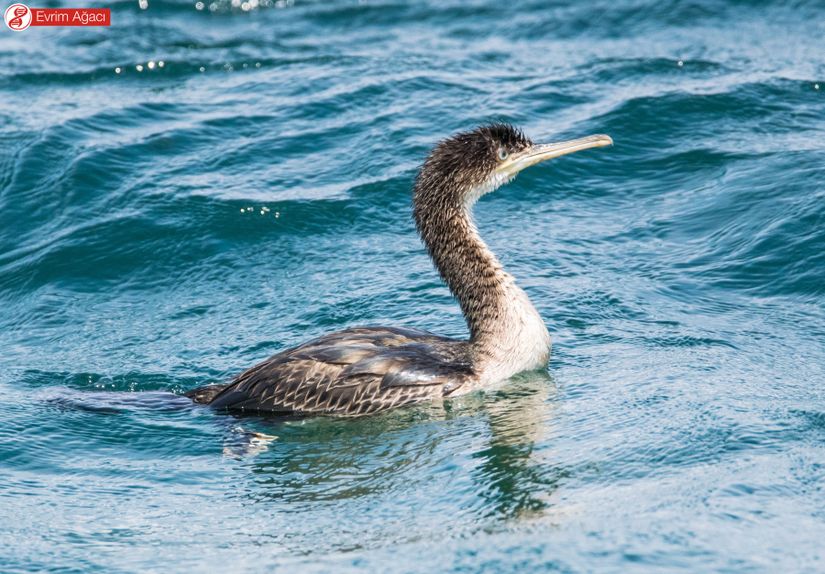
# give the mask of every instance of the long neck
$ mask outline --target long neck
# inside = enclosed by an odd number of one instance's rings
[[[477,361],[484,369],[493,369],[496,375],[507,377],[519,371],[538,367],[547,361],[549,350],[549,336],[542,320],[524,292],[519,288],[481,238],[472,220],[469,202],[457,202],[453,205],[442,204],[434,207],[416,197],[414,211],[417,227],[439,273],[459,302],[470,332],[470,342],[476,352]]]

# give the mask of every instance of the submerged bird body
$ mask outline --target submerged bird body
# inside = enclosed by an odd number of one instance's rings
[[[470,214],[476,199],[510,181],[524,167],[568,153],[612,143],[608,136],[594,136],[557,144],[535,145],[517,129],[500,123],[457,135],[438,144],[424,163],[416,179],[413,206],[416,227],[440,275],[459,302],[470,332],[469,341],[455,340],[414,329],[379,327],[357,327],[326,335],[277,354],[237,376],[231,383],[198,388],[186,394],[196,402],[236,411],[284,414],[358,416],[426,400],[463,394],[521,372],[544,367],[549,359],[550,336],[541,318],[524,291],[518,287],[480,237]]]
[[[245,411],[257,411],[281,414],[332,414],[348,416],[367,414],[415,402],[438,398],[473,377],[469,345],[465,342],[441,337],[415,329],[371,327],[357,327],[323,336],[298,347],[281,352],[239,375],[230,385],[205,388],[201,390],[213,393],[206,402],[216,407]]]

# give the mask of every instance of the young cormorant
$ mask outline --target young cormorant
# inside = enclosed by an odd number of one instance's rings
[[[492,124],[442,140],[428,156],[416,178],[413,199],[413,219],[436,268],[459,303],[469,329],[469,340],[455,340],[416,329],[392,327],[356,327],[329,334],[279,353],[238,375],[231,383],[198,388],[185,394],[196,402],[231,411],[280,414],[358,416],[426,400],[463,394],[522,372],[546,367],[550,351],[550,335],[534,306],[480,237],[470,213],[476,200],[511,180],[522,170],[540,162],[585,149],[613,144],[609,135],[596,135],[558,143],[535,144],[519,130],[507,124]]]

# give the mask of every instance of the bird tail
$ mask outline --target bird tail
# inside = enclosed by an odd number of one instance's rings
[[[221,392],[228,387],[230,383],[224,384],[217,384],[200,387],[184,393],[184,396],[190,398],[193,402],[201,404],[209,404]]]

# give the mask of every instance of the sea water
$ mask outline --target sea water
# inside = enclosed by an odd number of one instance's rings
[[[812,572],[825,570],[825,54],[825,7],[819,1],[601,0],[592,2],[208,1],[113,1],[109,28],[35,28],[0,36],[0,571],[575,572]],[[223,381],[275,352],[335,329],[367,323],[415,327],[454,337],[467,336],[461,313],[432,268],[410,218],[411,187],[417,168],[439,138],[493,120],[513,122],[541,142],[606,132],[616,144],[536,166],[476,206],[480,232],[531,297],[554,337],[549,369],[461,399],[356,420],[237,417],[191,406],[180,394],[199,385]]]

